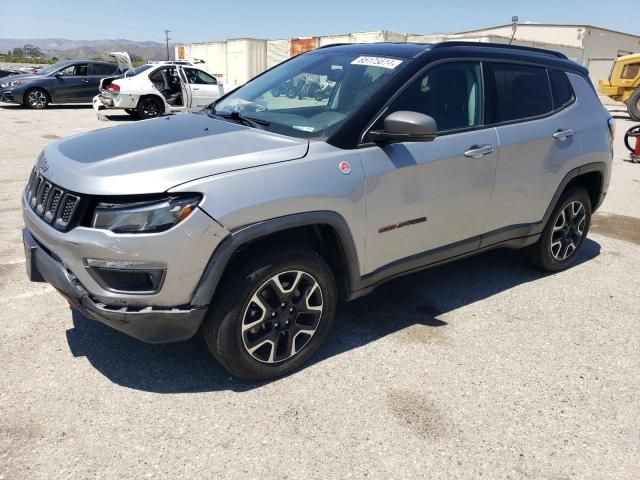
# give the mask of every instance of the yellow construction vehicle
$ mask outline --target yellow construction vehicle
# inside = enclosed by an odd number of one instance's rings
[[[636,53],[619,57],[615,62],[608,80],[600,80],[598,84],[598,89],[600,93],[609,97],[616,101],[620,101],[625,103],[630,116],[636,121],[640,121],[640,53]]]

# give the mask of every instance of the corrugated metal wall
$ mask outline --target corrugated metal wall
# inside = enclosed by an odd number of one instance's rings
[[[292,57],[311,50],[318,48],[318,37],[309,37],[305,38],[295,38],[290,40],[290,56]]]
[[[283,40],[268,40],[266,48],[267,48],[267,68],[270,68],[280,63],[289,58],[290,50],[290,40],[287,39]]]
[[[253,39],[235,39],[226,41],[227,55],[227,78],[226,83],[231,86],[237,86],[243,84],[266,69],[266,41]]]

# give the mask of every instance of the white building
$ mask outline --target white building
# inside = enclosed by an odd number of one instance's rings
[[[614,61],[618,56],[640,52],[640,36],[625,33],[589,25],[570,25],[525,23],[518,25],[514,38],[514,43],[552,49],[563,53],[573,60],[588,68],[593,83],[597,85],[598,80],[608,77]],[[513,33],[511,24],[457,33],[456,37],[482,37],[486,36],[499,39],[509,39]]]
[[[224,41],[197,43],[176,46],[176,58],[181,59],[192,57],[205,60],[205,69],[229,85],[241,85],[254,76],[298,53],[311,49],[336,43],[406,42],[435,43],[450,40],[460,40],[499,43],[509,43],[513,32],[511,23],[492,27],[451,34],[425,35],[406,34],[387,31],[357,32],[344,34],[279,40],[235,39]],[[608,76],[614,61],[619,55],[640,52],[640,36],[588,25],[563,25],[526,23],[519,24],[512,44],[556,50],[588,68],[594,84]]]

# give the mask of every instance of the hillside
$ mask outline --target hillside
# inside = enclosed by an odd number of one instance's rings
[[[135,41],[123,39],[77,40],[72,40],[59,38],[37,39],[0,39],[0,53],[6,53],[14,48],[18,48],[28,44],[38,47],[44,52],[47,57],[70,58],[90,58],[111,51],[126,51],[130,54],[148,60],[161,60],[166,59],[166,47],[164,43],[149,41]],[[173,45],[170,43],[169,53],[173,58]]]

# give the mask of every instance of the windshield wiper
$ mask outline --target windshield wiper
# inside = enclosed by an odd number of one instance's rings
[[[259,126],[269,126],[271,123],[268,121],[251,117],[249,117],[242,115],[237,111],[232,111],[231,113],[224,115],[219,115],[223,118],[241,122],[250,127],[255,128],[259,128]]]

